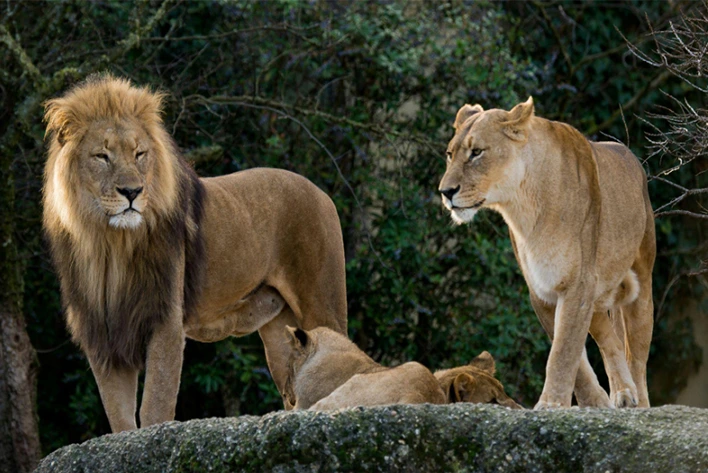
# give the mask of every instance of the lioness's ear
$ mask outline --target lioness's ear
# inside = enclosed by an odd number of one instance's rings
[[[454,128],[457,130],[467,119],[476,114],[484,111],[482,106],[478,104],[473,105],[465,104],[458,112],[454,124]]]
[[[482,370],[486,371],[493,375],[495,372],[495,363],[493,357],[488,351],[484,351],[481,353],[468,364]]]
[[[461,373],[453,381],[450,392],[451,402],[467,402],[471,399],[471,395],[474,390],[476,380],[474,376],[466,373]]]
[[[507,120],[501,123],[503,127],[502,130],[509,138],[518,141],[525,141],[528,135],[527,126],[530,120],[534,115],[534,107],[533,98],[530,96],[526,102],[518,104],[512,110],[508,112],[508,116]]]
[[[299,328],[292,327],[290,326],[286,326],[286,330],[288,333],[291,345],[295,347],[299,347],[303,348],[307,345],[309,338],[307,332]]]

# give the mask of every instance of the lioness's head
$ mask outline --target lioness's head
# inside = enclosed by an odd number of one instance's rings
[[[162,125],[161,114],[163,95],[144,88],[132,86],[129,81],[104,75],[93,77],[73,88],[61,97],[50,100],[46,103],[47,132],[50,137],[49,153],[45,178],[45,207],[67,229],[91,223],[118,229],[136,229],[152,219],[156,211],[164,212],[174,208],[177,194],[175,175],[177,166],[170,139]]]
[[[434,374],[447,398],[449,403],[461,402],[497,404],[514,409],[521,409],[523,408],[505,393],[503,386],[494,376],[495,370],[495,363],[491,353],[484,351],[471,361],[469,365],[435,372]]]
[[[465,105],[458,112],[454,123],[455,133],[447,148],[447,168],[439,186],[444,206],[451,212],[452,219],[459,224],[471,221],[480,208],[502,204],[511,199],[524,176],[525,166],[520,156],[522,149],[528,138],[528,127],[534,113],[533,99],[529,97],[528,101],[517,105],[510,111],[495,109],[484,111],[480,105]]]

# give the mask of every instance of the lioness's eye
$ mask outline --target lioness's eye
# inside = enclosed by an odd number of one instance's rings
[[[452,153],[450,151],[446,151],[446,158],[448,162],[451,161],[452,157]]]
[[[476,148],[474,149],[473,149],[471,153],[471,157],[476,157],[480,155],[481,155],[484,150],[482,149]]]
[[[99,153],[93,156],[96,158],[102,160],[107,163],[111,162],[107,154],[103,153]]]
[[[136,154],[136,160],[140,160],[141,158],[145,156],[146,152],[147,151],[141,151]]]

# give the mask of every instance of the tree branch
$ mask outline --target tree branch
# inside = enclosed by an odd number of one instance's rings
[[[4,25],[0,23],[0,43],[4,43],[15,57],[21,66],[30,77],[35,85],[41,88],[46,88],[47,82],[39,70],[33,63],[22,47],[12,36]]]

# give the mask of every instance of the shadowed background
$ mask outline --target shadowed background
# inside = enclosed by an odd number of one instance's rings
[[[200,176],[213,176],[258,166],[281,167],[303,174],[329,194],[337,205],[345,238],[350,337],[377,361],[391,365],[414,359],[434,369],[464,364],[483,350],[491,351],[508,394],[529,408],[541,392],[549,343],[533,312],[501,217],[483,211],[471,226],[453,227],[435,189],[444,170],[444,152],[456,110],[466,102],[507,109],[533,95],[538,116],[568,122],[594,140],[619,139],[630,146],[652,176],[681,165],[649,183],[655,210],[688,190],[706,188],[706,156],[680,160],[669,152],[653,154],[652,124],[666,131],[668,120],[650,116],[666,107],[676,110],[675,98],[700,111],[706,95],[665,67],[655,67],[632,54],[622,34],[645,55],[657,50],[649,31],[670,28],[693,2],[486,2],[296,1],[121,1],[5,2],[0,3],[0,201],[2,315],[21,338],[23,317],[36,354],[30,371],[36,375],[39,428],[43,452],[109,432],[93,377],[83,354],[69,341],[62,316],[58,286],[41,233],[40,198],[44,158],[42,103],[94,72],[106,71],[168,92],[165,124]],[[657,219],[658,256],[654,272],[655,332],[649,367],[650,399],[654,405],[681,401],[694,404],[708,398],[708,385],[693,384],[694,395],[681,394],[700,366],[702,353],[692,325],[706,326],[705,282],[702,261],[706,258],[705,219],[678,214]],[[188,342],[176,419],[261,413],[283,408],[269,373],[257,334],[213,344]],[[700,214],[705,198],[696,193],[670,207]],[[601,359],[593,341],[588,343],[593,366],[606,385]]]

